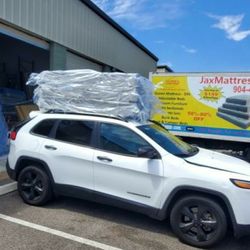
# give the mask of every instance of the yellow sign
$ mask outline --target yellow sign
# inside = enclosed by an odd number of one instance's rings
[[[250,137],[250,77],[235,77],[215,76],[193,75],[162,75],[156,74],[152,76],[151,80],[156,86],[155,94],[161,102],[161,106],[162,112],[154,114],[152,118],[166,125],[168,129],[176,131],[184,131],[210,134],[208,133],[223,134],[221,135]]]

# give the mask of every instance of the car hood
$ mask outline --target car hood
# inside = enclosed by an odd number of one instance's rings
[[[209,167],[215,169],[234,173],[246,175],[250,176],[250,164],[247,162],[238,158],[227,155],[213,151],[205,149],[199,148],[199,151],[196,155],[186,158],[185,157],[185,161],[192,164],[198,165],[202,167]]]

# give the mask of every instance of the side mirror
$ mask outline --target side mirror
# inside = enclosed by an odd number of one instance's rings
[[[139,147],[138,150],[137,155],[140,157],[144,158],[155,159],[159,158],[159,154],[158,153],[153,147],[149,146],[141,146],[143,147]]]

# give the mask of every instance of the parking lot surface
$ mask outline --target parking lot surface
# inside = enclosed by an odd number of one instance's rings
[[[55,250],[68,249],[150,249],[165,249],[186,250],[195,248],[182,244],[172,233],[170,227],[166,221],[160,222],[152,219],[140,214],[112,207],[76,199],[61,197],[53,201],[42,207],[35,207],[24,204],[15,191],[6,195],[0,197],[0,249],[3,250],[16,249],[20,250],[27,249],[51,249]],[[212,249],[225,250],[250,249],[250,236],[237,240],[229,233],[226,239],[218,246]],[[8,216],[7,219],[1,218],[1,216]]]

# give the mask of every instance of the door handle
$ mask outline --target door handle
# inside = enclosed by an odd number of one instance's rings
[[[49,150],[57,150],[57,148],[51,145],[45,145],[45,148]]]
[[[108,158],[109,157],[97,156],[97,159],[101,161],[108,162],[112,162],[112,159]]]

